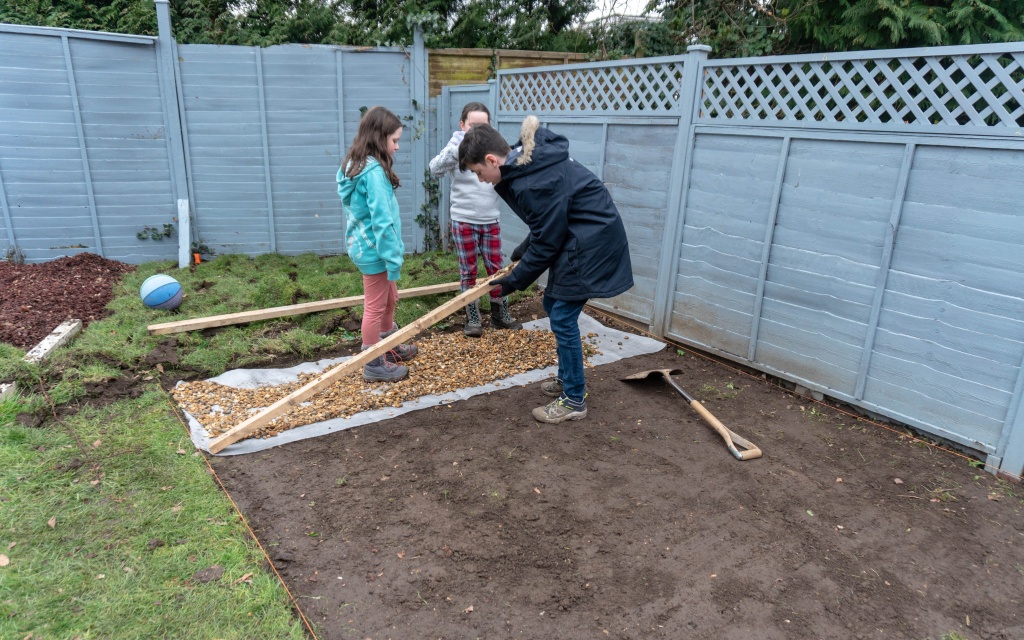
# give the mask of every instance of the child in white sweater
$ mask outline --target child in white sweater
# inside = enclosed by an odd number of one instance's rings
[[[460,119],[460,130],[455,131],[451,139],[438,155],[429,162],[430,174],[436,177],[451,172],[450,214],[452,231],[459,262],[461,287],[463,291],[475,286],[477,278],[477,253],[482,256],[488,277],[502,268],[498,197],[492,185],[480,182],[474,173],[458,169],[458,148],[466,132],[476,124],[489,124],[489,110],[481,102],[471,102],[464,107]],[[500,288],[491,291],[491,326],[500,329],[518,329],[523,326],[510,316],[507,297],[500,296]],[[466,307],[467,319],[464,328],[465,336],[480,337],[483,333],[478,303],[474,302]]]

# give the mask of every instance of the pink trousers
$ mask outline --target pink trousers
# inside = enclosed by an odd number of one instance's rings
[[[362,343],[367,346],[379,343],[381,333],[391,331],[394,327],[394,312],[398,297],[396,282],[387,280],[387,271],[372,275],[363,275],[364,295],[364,311],[361,325]]]

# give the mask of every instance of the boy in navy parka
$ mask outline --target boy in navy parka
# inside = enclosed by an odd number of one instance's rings
[[[536,116],[525,119],[517,144],[511,148],[496,130],[487,125],[478,125],[469,130],[459,148],[460,169],[473,171],[481,181],[493,184],[497,193],[529,228],[528,237],[512,252],[511,259],[519,262],[510,274],[491,283],[501,287],[501,297],[526,288],[546,270],[550,271],[543,301],[558,348],[558,378],[541,386],[544,393],[557,399],[532,411],[536,421],[554,423],[585,418],[587,413],[583,357],[578,318],[587,299],[615,297],[634,286],[625,227],[610,194],[598,177],[569,156],[567,138],[540,127]]]

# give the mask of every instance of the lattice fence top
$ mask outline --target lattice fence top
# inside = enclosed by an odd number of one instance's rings
[[[613,63],[603,66],[564,67],[525,71],[504,72],[500,74],[500,110],[504,113],[520,113],[592,115],[677,115],[680,111],[680,99],[683,94],[683,60],[665,60],[657,62],[647,61],[641,64]]]
[[[1024,126],[1024,52],[994,52],[839,60],[789,61],[783,58],[772,62],[729,65],[710,64],[706,66],[698,120],[703,121],[752,121],[898,125],[933,128],[937,126],[982,127],[991,132]]]

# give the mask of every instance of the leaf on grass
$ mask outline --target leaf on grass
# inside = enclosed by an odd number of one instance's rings
[[[187,453],[184,449],[180,448],[178,448],[176,452],[176,454],[180,455],[184,455]]]
[[[97,447],[101,446],[102,442],[99,438],[92,443],[92,447],[95,448],[99,448]]]
[[[179,504],[177,505],[172,506],[171,511],[174,512],[178,512],[182,510],[183,509],[182,505]]]
[[[106,578],[105,574],[98,574],[96,577],[97,580],[101,580]]]
[[[56,523],[56,519],[55,517],[51,517],[47,522],[48,526],[52,529],[55,528]]]
[[[7,547],[8,550],[12,549],[16,546],[17,542],[11,542]]]
[[[164,367],[159,363],[156,364],[156,368],[160,373],[164,373]]]
[[[5,567],[9,565],[10,561],[9,557],[3,554],[0,554],[0,567]]]

